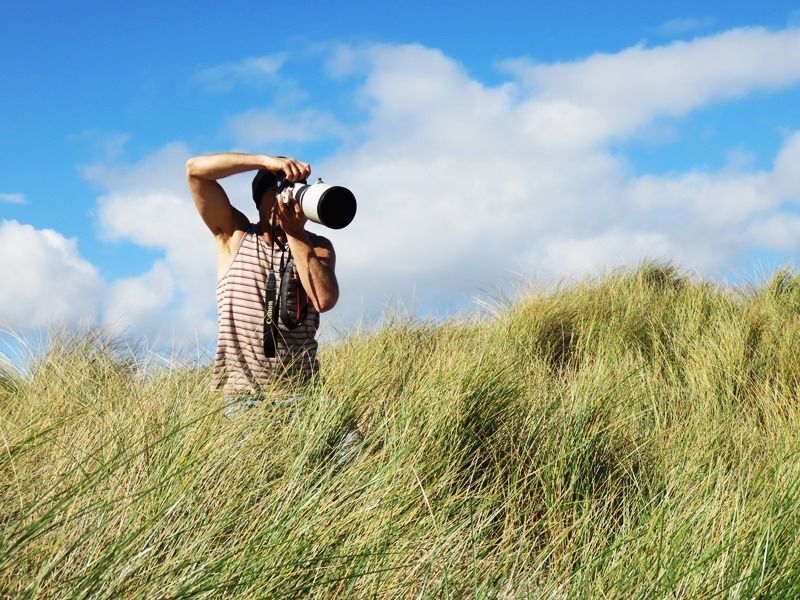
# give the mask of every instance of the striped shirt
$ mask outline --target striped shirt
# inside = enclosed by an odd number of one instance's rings
[[[281,280],[280,266],[282,249],[277,241],[272,249],[251,223],[228,270],[218,281],[216,291],[219,330],[213,377],[215,387],[224,391],[226,396],[258,393],[261,388],[273,385],[277,381],[305,381],[318,371],[316,334],[319,324],[319,313],[309,301],[304,323],[294,330],[288,329],[279,318],[274,357],[266,357],[264,349],[266,288],[269,271],[274,271],[279,293]],[[296,269],[292,269],[286,308],[291,316],[296,316],[298,290],[301,286]],[[288,247],[284,257],[288,261]]]

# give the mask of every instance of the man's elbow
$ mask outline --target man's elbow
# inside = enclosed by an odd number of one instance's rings
[[[185,165],[186,176],[190,179],[197,176],[197,170],[196,157],[191,157],[193,158],[188,159]]]
[[[321,295],[317,297],[316,307],[319,313],[326,312],[334,308],[338,301],[338,290],[334,291],[336,292]]]

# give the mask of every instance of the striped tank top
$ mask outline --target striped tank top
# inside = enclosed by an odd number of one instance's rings
[[[310,301],[304,323],[294,330],[288,329],[279,319],[275,357],[266,357],[264,349],[264,330],[267,276],[272,269],[275,273],[278,291],[281,283],[281,247],[277,241],[272,249],[258,232],[251,223],[229,269],[217,282],[218,340],[213,375],[214,385],[228,396],[258,393],[261,388],[284,382],[305,382],[318,371],[316,334],[319,324],[319,314]],[[296,269],[292,269],[286,308],[293,317],[296,313],[300,283]],[[288,247],[285,256],[288,261]]]

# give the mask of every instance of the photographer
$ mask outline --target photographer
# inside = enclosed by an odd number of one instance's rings
[[[319,313],[329,310],[337,303],[339,291],[335,273],[335,252],[329,240],[305,230],[307,218],[289,187],[279,194],[276,187],[282,178],[291,183],[305,180],[311,172],[310,164],[290,158],[233,153],[223,153],[190,158],[186,164],[188,182],[196,207],[217,241],[217,302],[219,331],[213,378],[215,387],[224,391],[226,399],[235,401],[231,407],[245,410],[258,403],[263,388],[284,388],[290,396],[294,385],[308,382],[318,371],[316,334],[319,324]],[[245,171],[257,171],[252,183],[253,197],[259,212],[259,221],[254,223],[232,205],[218,180]]]

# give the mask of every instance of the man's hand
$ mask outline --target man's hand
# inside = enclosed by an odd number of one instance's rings
[[[305,163],[289,157],[267,157],[268,161],[264,168],[275,173],[283,172],[287,180],[293,183],[307,179],[311,172],[311,167],[309,163]]]
[[[305,226],[308,220],[303,212],[301,207],[293,195],[293,190],[287,188],[277,199],[276,204],[277,208],[278,222],[281,228],[287,235],[295,238],[299,238],[303,235]],[[288,202],[283,201],[288,198]]]

